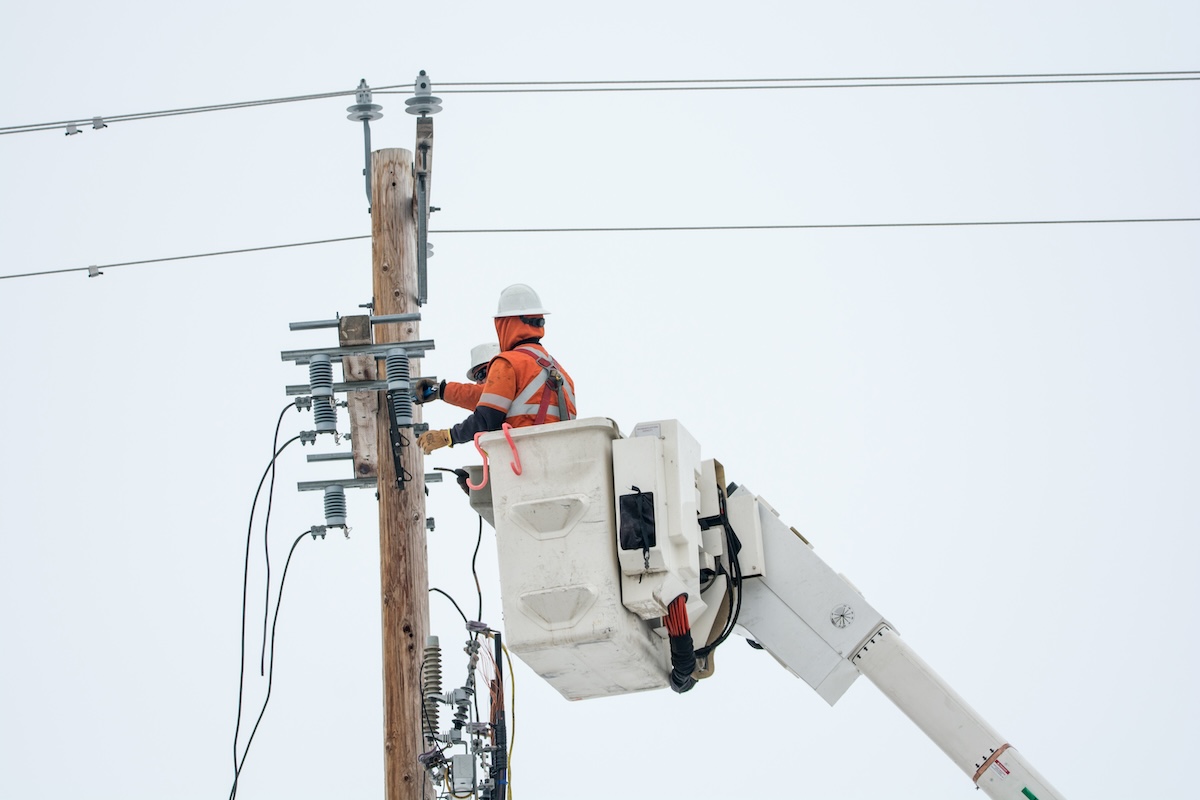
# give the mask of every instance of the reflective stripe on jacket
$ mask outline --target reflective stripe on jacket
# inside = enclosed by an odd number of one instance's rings
[[[514,427],[533,426],[539,413],[550,371],[539,363],[539,359],[551,365],[562,375],[568,418],[573,419],[576,415],[575,397],[573,380],[550,356],[540,344],[524,343],[515,349],[503,353],[494,360],[492,369],[500,368],[494,382],[491,372],[479,400],[479,405],[504,413],[508,423]],[[545,420],[548,423],[560,421],[557,392],[552,389]]]

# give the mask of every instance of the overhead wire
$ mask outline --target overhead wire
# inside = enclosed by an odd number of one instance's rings
[[[430,235],[508,234],[689,232],[720,231],[813,230],[859,229],[1022,226],[1057,225],[1096,225],[1200,222],[1200,217],[1157,217],[1153,218],[1107,218],[1085,219],[961,221],[834,223],[739,225],[592,226],[508,228],[470,228],[431,230]],[[4,274],[0,274],[0,280],[36,277],[77,272],[94,272],[120,267],[155,264],[289,248],[294,248],[370,239],[370,234],[289,243],[87,266]]]
[[[0,275],[0,279],[7,279],[85,271],[89,272],[120,267],[151,264],[255,252],[309,246],[356,240],[371,239],[370,235],[352,236],[292,243],[226,250],[142,260],[130,261],[84,267],[77,267],[16,274]]]
[[[534,81],[456,81],[436,83],[436,91],[447,94],[714,91],[838,88],[891,88],[925,86],[957,86],[1151,82],[1200,80],[1200,71],[1169,71],[1084,72],[1074,73],[1024,73],[897,76],[781,77],[693,79],[666,79]],[[0,127],[0,135],[56,130],[71,125],[86,125],[98,119],[105,124],[304,102],[356,95],[357,89],[335,91],[112,115],[98,115]],[[370,87],[373,94],[413,94],[411,83]]]
[[[1171,217],[1167,218],[1136,218],[964,221],[851,223],[767,224],[629,226],[595,226],[527,228],[467,228],[430,231],[430,235],[465,234],[537,233],[662,232],[790,230],[939,227],[1063,225],[1183,222],[1200,222],[1200,217]]]
[[[148,119],[213,112],[317,100],[345,96],[355,96],[357,89],[346,90],[245,101],[123,114],[98,116],[104,123],[134,121]],[[71,124],[91,124],[98,115],[49,122],[0,127],[0,135],[58,129]],[[402,85],[379,86],[379,90],[392,90],[400,88]]]
[[[1133,77],[1163,75],[1185,75],[1200,76],[1200,71],[1121,71],[1117,72],[1023,73],[936,75],[886,76],[784,77],[728,78],[696,79],[641,79],[538,81],[497,81],[449,82],[439,81],[436,85],[441,92],[441,87],[486,86],[600,85],[687,84],[765,83],[832,81],[896,81],[941,80],[1006,79],[1030,79],[1034,78],[1061,79],[1093,77]]]
[[[659,92],[797,90],[869,88],[899,88],[964,86],[969,87],[990,86],[1134,83],[1195,81],[1200,79],[1200,75],[1161,75],[1156,77],[1081,77],[1077,78],[968,80],[846,79],[797,79],[791,82],[768,83],[764,82],[749,82],[733,85],[715,83],[711,85],[589,86],[562,85],[513,88],[499,88],[437,89],[442,94],[510,94]],[[376,94],[394,94],[398,92],[381,90]]]
[[[1002,82],[1033,83],[1106,82],[1161,80],[1200,80],[1200,71],[1130,71],[1078,73],[1026,73],[815,78],[685,79],[591,81],[518,81],[445,82],[446,92],[527,91],[622,91],[764,88],[825,88],[835,85],[848,86],[855,82],[876,82],[856,85],[904,86],[909,85],[967,85],[962,81],[974,81],[973,85]],[[1104,224],[1166,222],[1195,222],[1198,218],[1171,218],[983,221],[943,222],[672,226],[643,226],[449,229],[430,234],[572,233],[814,229],[1064,224]],[[107,269],[367,239],[369,235],[361,235],[113,263],[0,275],[0,280],[87,271],[91,278]],[[355,94],[356,89],[108,116],[100,119],[115,122],[323,99]],[[0,134],[46,129],[89,122],[95,117],[0,128]],[[398,93],[403,83],[372,88],[375,93]]]

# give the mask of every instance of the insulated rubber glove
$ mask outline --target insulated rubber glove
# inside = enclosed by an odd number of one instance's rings
[[[435,380],[424,378],[418,381],[414,389],[414,401],[418,404],[423,404],[432,400],[442,398],[445,383],[444,381],[439,385]]]
[[[451,435],[449,430],[430,430],[418,437],[418,443],[422,450],[427,455],[440,448],[452,445]]]

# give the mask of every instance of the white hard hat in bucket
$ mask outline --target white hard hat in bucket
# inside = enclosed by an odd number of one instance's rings
[[[480,371],[485,369],[493,358],[502,351],[497,343],[485,343],[474,346],[471,351],[471,365],[467,372],[467,379],[473,382],[481,381],[486,373],[479,375]]]

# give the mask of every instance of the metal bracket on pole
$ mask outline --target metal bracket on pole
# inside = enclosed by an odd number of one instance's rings
[[[369,206],[368,213],[372,202],[371,176],[370,172],[371,164],[371,139],[369,122],[382,117],[381,106],[372,102],[372,93],[365,79],[361,79],[356,91],[356,103],[346,108],[348,112],[347,118],[353,121],[361,120],[364,134],[364,148],[365,164],[363,172],[365,179],[365,188]]]
[[[319,453],[308,454],[306,459],[309,463],[334,461],[353,460],[353,453],[344,451],[335,451],[337,452]]]
[[[295,322],[289,323],[289,329],[293,331],[329,328],[338,328],[344,318],[336,318],[331,320],[319,320]],[[408,313],[374,316],[369,317],[370,325],[399,323],[415,321],[420,321],[421,317],[420,313]]]
[[[297,491],[323,491],[326,486],[333,485],[338,485],[344,488],[375,488],[377,484],[377,478],[354,478],[350,479],[332,479],[297,482]],[[425,473],[425,483],[439,483],[443,481],[441,473]]]
[[[428,220],[432,209],[429,203],[433,136],[433,124],[430,116],[441,111],[441,99],[432,95],[431,81],[423,69],[417,77],[414,86],[414,96],[405,101],[407,113],[420,116],[417,122],[416,151],[414,169],[417,205],[417,240],[416,244],[418,289],[417,294],[417,305],[424,305],[428,296],[427,263],[432,249],[428,241]]]
[[[429,213],[427,183],[428,173],[418,170],[416,174],[417,194],[417,277],[418,281],[417,304],[424,305],[428,297],[427,261],[429,256],[428,229],[428,221]],[[422,150],[418,149],[418,165],[422,162]]]
[[[333,382],[333,390],[336,393],[378,391],[387,391],[387,380],[363,380],[357,381]],[[302,397],[310,394],[311,389],[308,384],[287,384],[285,388],[285,395],[290,396]],[[417,376],[411,379],[415,382],[428,379],[435,383],[439,382],[437,377],[433,375]]]
[[[330,479],[298,482],[297,487],[298,491],[323,491],[326,486],[333,485],[337,485],[346,488],[374,488],[377,484],[376,478],[372,478]]]
[[[293,361],[301,365],[306,365],[314,355],[326,355],[334,362],[340,362],[345,356],[356,355],[369,355],[379,359],[385,359],[389,350],[400,348],[406,351],[410,358],[423,358],[426,352],[435,348],[432,340],[410,340],[410,341],[327,348],[315,348],[286,351],[281,351],[281,361]]]

